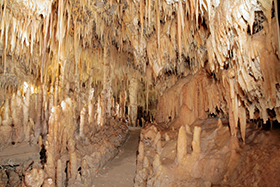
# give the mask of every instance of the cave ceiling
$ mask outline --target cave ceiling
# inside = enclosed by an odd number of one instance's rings
[[[37,84],[44,82],[52,85],[56,78],[62,74],[71,72],[83,82],[90,78],[94,80],[103,80],[104,49],[108,50],[110,64],[112,71],[112,79],[121,80],[133,77],[146,80],[152,83],[162,80],[166,81],[170,74],[174,74],[178,77],[196,73],[202,69],[206,69],[210,76],[219,81],[225,86],[229,83],[232,95],[237,95],[237,100],[242,102],[249,109],[251,105],[258,108],[267,108],[271,109],[280,106],[279,82],[280,78],[279,57],[279,44],[278,40],[279,26],[276,15],[275,2],[270,0],[228,0],[224,1],[214,0],[177,0],[86,0],[1,0],[0,19],[1,81],[1,89],[15,90],[25,81]]]

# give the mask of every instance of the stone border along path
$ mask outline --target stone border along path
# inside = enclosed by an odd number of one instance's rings
[[[136,159],[139,141],[139,138],[141,129],[139,128],[129,128],[129,134],[130,134],[128,139],[120,150],[119,154],[112,160],[107,163],[98,173],[95,177],[94,175],[93,183],[93,187],[133,187],[134,183],[134,179],[136,170]]]

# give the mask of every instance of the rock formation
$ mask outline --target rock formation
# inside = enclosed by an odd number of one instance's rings
[[[128,126],[142,127],[135,180],[135,186],[181,186],[182,184],[194,186],[227,185],[237,186],[245,180],[244,185],[268,186],[280,184],[278,177],[269,173],[277,173],[277,135],[273,134],[273,129],[279,128],[280,116],[280,94],[279,31],[278,0],[272,0],[191,0],[187,1],[179,0],[111,0],[107,1],[95,0],[0,0],[0,153],[11,150],[30,148],[33,154],[27,158],[19,156],[15,159],[7,159],[10,155],[6,155],[0,165],[0,185],[20,186],[93,186],[91,175],[95,175],[99,168],[115,156],[125,141],[128,133]],[[274,165],[261,176],[257,173],[264,170],[264,158],[270,159],[269,165]],[[245,179],[246,171],[252,178]],[[270,151],[264,146],[272,146]],[[257,146],[263,151],[258,153]]]

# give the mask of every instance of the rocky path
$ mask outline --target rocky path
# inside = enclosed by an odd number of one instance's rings
[[[133,187],[136,168],[136,156],[138,148],[138,144],[140,132],[140,129],[136,129],[132,128],[130,130],[130,135],[127,141],[124,145],[120,150],[120,153],[112,160],[103,167],[94,178],[94,187]]]

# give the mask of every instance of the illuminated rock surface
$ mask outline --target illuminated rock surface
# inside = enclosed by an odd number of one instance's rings
[[[278,2],[274,0],[188,0],[110,0],[106,1],[90,0],[0,0],[0,147],[1,155],[0,186],[94,186],[93,177],[107,162],[115,157],[128,137],[128,126],[143,127],[141,132],[134,179],[135,186],[207,186],[216,185],[279,186],[280,178],[274,173],[279,173],[279,153],[280,89],[279,36]]]

